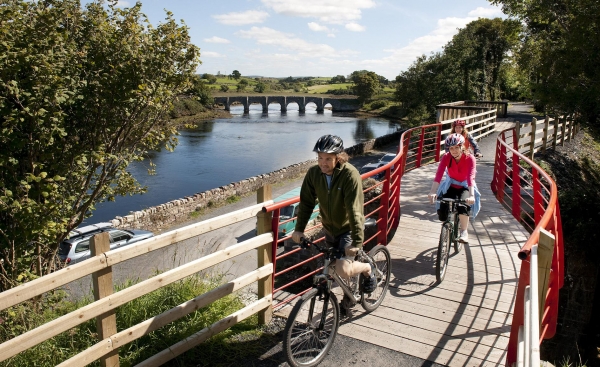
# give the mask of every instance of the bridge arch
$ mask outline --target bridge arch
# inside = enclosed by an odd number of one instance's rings
[[[305,102],[305,104],[312,103],[310,102],[315,103],[317,112],[323,112],[324,108],[323,98],[321,97],[316,97],[308,96],[304,98]]]
[[[281,108],[281,113],[283,113],[287,112],[286,96],[268,96],[267,98],[266,96],[266,101],[267,105],[275,102],[280,104]]]
[[[244,96],[235,96],[233,97],[227,97],[227,105],[226,110],[229,111],[230,109],[231,104],[235,102],[241,103],[244,107],[244,113],[249,113],[249,108],[248,97]]]
[[[305,97],[301,96],[290,96],[286,97],[286,104],[293,103],[297,103],[299,107],[299,111],[300,113],[304,113],[305,111]]]
[[[267,98],[266,96],[249,96],[248,99],[248,105],[254,104],[256,103],[261,104],[262,108],[262,113],[268,113],[268,109]]]

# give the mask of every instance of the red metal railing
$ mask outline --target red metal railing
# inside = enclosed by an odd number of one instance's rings
[[[562,227],[558,202],[556,185],[549,175],[540,168],[537,164],[518,152],[518,139],[514,129],[507,129],[500,134],[497,140],[494,173],[491,187],[498,200],[511,208],[512,214],[531,233],[528,239],[519,252],[518,256],[522,260],[507,355],[507,366],[511,366],[517,359],[517,344],[519,327],[524,324],[524,300],[525,288],[529,285],[530,273],[530,252],[532,247],[538,243],[541,229],[545,229],[553,235],[555,239],[554,250],[547,291],[544,299],[539,300],[543,306],[540,323],[540,343],[545,339],[553,337],[556,331],[556,327],[558,311],[558,294],[564,283]]]
[[[441,124],[433,124],[407,130],[402,134],[396,156],[392,161],[381,167],[362,175],[363,180],[383,173],[384,177],[375,185],[364,189],[364,193],[380,189],[382,191],[365,202],[365,207],[378,201],[378,206],[373,210],[365,211],[365,218],[377,217],[377,228],[376,233],[364,241],[365,246],[380,244],[387,245],[389,233],[398,226],[400,213],[400,196],[401,180],[404,173],[429,163],[438,162],[440,155],[441,131]],[[272,218],[271,227],[274,234],[274,240],[272,246],[274,272],[273,289],[274,298],[279,302],[273,306],[276,308],[289,302],[307,292],[310,288],[297,290],[293,293],[285,291],[291,286],[295,285],[320,271],[322,267],[315,266],[314,270],[304,271],[288,280],[281,281],[283,275],[295,269],[299,270],[311,262],[320,258],[322,253],[296,262],[288,266],[281,266],[281,260],[298,253],[302,249],[296,248],[278,253],[285,241],[290,239],[290,234],[279,239],[278,230],[281,209],[299,201],[298,197],[287,200],[263,207],[263,212],[272,212]],[[318,228],[320,224],[306,228],[305,232]]]

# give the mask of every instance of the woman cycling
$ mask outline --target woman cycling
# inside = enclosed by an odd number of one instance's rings
[[[476,163],[475,158],[465,147],[465,138],[457,133],[449,135],[444,142],[450,151],[443,155],[440,161],[429,195],[430,202],[433,203],[438,197],[455,198],[465,200],[466,204],[459,204],[458,206],[460,235],[458,240],[464,243],[468,243],[468,232],[469,216],[475,217],[479,211],[480,195],[475,183],[476,171]],[[439,220],[445,220],[448,214],[449,205],[445,202],[441,202],[438,211]],[[447,168],[447,174],[443,182],[442,177]]]
[[[473,137],[469,134],[465,126],[467,121],[459,119],[453,122],[451,131],[449,135],[454,134],[459,134],[463,136],[465,140],[465,148],[468,152],[471,146],[476,158],[482,157],[482,154],[478,145],[475,141]],[[449,147],[445,144],[445,150],[446,154],[449,150]]]

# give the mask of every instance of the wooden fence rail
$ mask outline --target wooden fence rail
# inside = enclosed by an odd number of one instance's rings
[[[109,241],[107,233],[98,234],[92,239],[93,257],[80,263],[67,267],[49,275],[24,284],[0,294],[0,310],[8,308],[90,274],[93,278],[95,301],[74,311],[0,344],[0,362],[87,321],[96,318],[100,342],[96,344],[59,365],[64,366],[83,366],[100,359],[101,365],[119,366],[118,348],[250,284],[272,279],[273,266],[268,257],[260,259],[256,269],[172,309],[122,331],[117,332],[114,312],[116,308],[128,302],[246,252],[269,247],[273,241],[273,232],[265,233],[167,271],[113,294],[112,265],[176,243],[183,240],[244,220],[256,217],[264,205],[273,202],[269,200],[262,203],[156,236],[124,248],[109,251]],[[229,316],[143,362],[143,366],[157,366],[193,347],[215,334],[256,313],[269,314],[272,310],[272,293],[269,287],[259,287],[258,300]]]
[[[570,141],[579,131],[580,125],[574,122],[572,117],[559,116],[553,117],[546,116],[543,121],[539,121],[534,117],[531,122],[523,123],[516,122],[515,133],[519,142],[518,150],[532,159],[535,153],[539,151],[545,152],[549,148],[556,148],[557,144],[564,145],[565,141]],[[521,143],[522,140],[526,142]]]

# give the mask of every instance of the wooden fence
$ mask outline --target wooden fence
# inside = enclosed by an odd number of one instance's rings
[[[193,261],[153,277],[113,294],[112,266],[119,263],[177,243],[183,240],[209,232],[257,216],[265,204],[271,204],[272,200],[262,203],[159,235],[124,248],[110,251],[108,233],[102,233],[94,236],[91,245],[94,257],[1,293],[0,298],[0,310],[13,306],[91,274],[93,279],[95,301],[83,307],[0,344],[0,362],[18,354],[78,325],[95,318],[98,326],[99,342],[60,364],[59,366],[83,366],[99,359],[102,366],[119,366],[118,352],[120,347],[193,312],[254,282],[258,282],[258,300],[142,362],[138,366],[158,366],[201,343],[213,335],[226,329],[254,314],[259,313],[259,320],[269,320],[272,312],[272,293],[273,269],[271,251],[273,232],[265,233]],[[117,332],[115,310],[126,303],[186,277],[252,250],[258,250],[257,269],[241,276],[191,300],[127,329]]]
[[[506,117],[507,113],[507,108],[508,102],[504,101],[456,101],[453,102],[442,104],[436,106],[437,112],[437,117],[436,121],[439,122],[446,120],[456,119],[457,118],[480,113],[486,111],[495,110],[497,117]]]
[[[517,123],[515,129],[517,138],[519,143],[518,150],[532,159],[535,153],[539,151],[545,152],[550,147],[555,149],[558,144],[564,145],[565,141],[570,141],[578,132],[580,126],[570,117],[552,117],[546,116],[543,121],[539,121],[534,117],[531,122],[525,123]],[[523,143],[520,141],[526,141]]]

